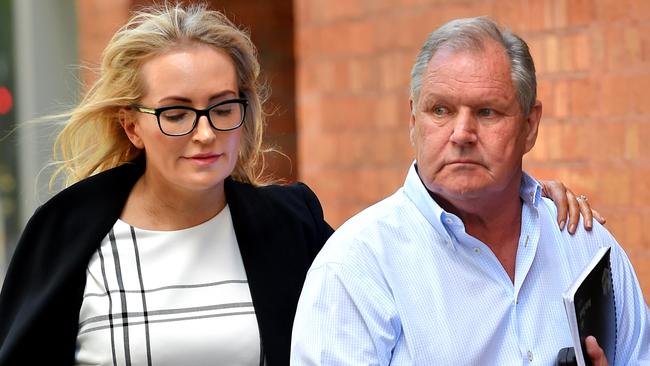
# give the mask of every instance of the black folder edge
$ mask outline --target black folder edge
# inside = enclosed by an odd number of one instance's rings
[[[590,362],[584,363],[588,356],[582,350],[583,343],[579,332],[578,323],[575,310],[574,296],[587,277],[604,257],[607,257],[607,267],[609,268],[611,289],[614,299],[614,312],[613,317],[616,318],[616,303],[611,274],[611,247],[601,247],[594,255],[591,261],[563,294],[563,301],[568,320],[575,353],[578,366],[590,366]],[[614,336],[614,346],[616,343],[616,333]],[[614,360],[608,360],[612,365]],[[615,356],[615,348],[612,352]],[[617,327],[615,324],[615,331]]]

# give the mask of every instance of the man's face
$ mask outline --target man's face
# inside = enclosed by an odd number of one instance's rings
[[[439,50],[430,61],[423,77],[419,99],[415,106],[411,100],[413,111],[410,122],[410,139],[415,148],[419,176],[427,188],[432,192],[451,202],[488,197],[514,191],[518,193],[523,155],[534,146],[542,106],[538,101],[528,116],[523,116],[516,94],[515,86],[512,80],[510,64],[503,47],[493,41],[487,40],[484,50],[475,52]]]

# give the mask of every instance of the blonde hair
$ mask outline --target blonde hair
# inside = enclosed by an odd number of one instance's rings
[[[143,62],[154,55],[161,54],[180,44],[191,42],[205,44],[224,50],[231,58],[236,68],[240,97],[248,99],[249,108],[243,128],[242,137],[237,163],[231,176],[236,180],[257,185],[267,184],[271,179],[263,177],[265,152],[262,143],[265,116],[261,106],[266,99],[266,89],[259,79],[260,67],[257,58],[257,51],[248,34],[234,25],[229,19],[220,12],[209,10],[205,4],[195,4],[185,7],[181,4],[171,5],[166,4],[150,7],[136,13],[112,38],[102,54],[99,77],[76,108],[67,114],[68,122],[56,138],[54,146],[54,163],[58,165],[51,179],[51,185],[61,174],[65,175],[65,186],[69,185],[87,177],[134,160],[144,152],[131,144],[119,122],[119,110],[137,103],[142,96],[144,88],[139,75]]]

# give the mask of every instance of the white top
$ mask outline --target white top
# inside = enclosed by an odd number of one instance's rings
[[[208,221],[191,228],[174,231],[156,231],[137,229],[119,219],[90,260],[87,272],[87,281],[80,312],[76,359],[76,365],[260,365],[261,344],[258,327],[244,268],[228,205],[221,212]]]

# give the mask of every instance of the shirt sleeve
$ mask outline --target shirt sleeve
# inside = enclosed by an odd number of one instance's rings
[[[376,269],[363,263],[358,266],[330,262],[314,266],[308,274],[299,302],[293,329],[291,353],[291,365],[388,365],[391,359],[391,355],[401,331],[388,288]]]
[[[612,259],[615,301],[617,317],[617,348],[615,365],[650,365],[650,314],[637,278],[631,263],[622,248],[617,244],[612,246],[614,255]]]

